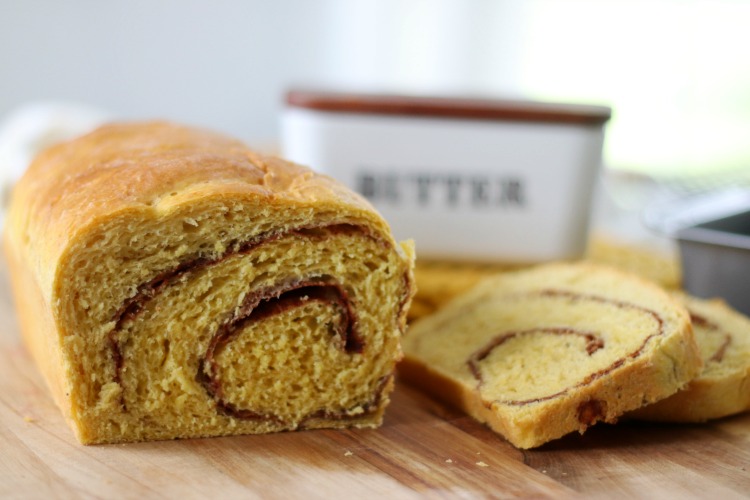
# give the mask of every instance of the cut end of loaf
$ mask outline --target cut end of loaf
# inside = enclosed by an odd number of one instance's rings
[[[314,427],[379,426],[388,397],[395,361],[400,358],[399,339],[407,303],[412,292],[408,263],[387,239],[356,223],[323,224],[313,221],[240,240],[242,234],[221,218],[227,241],[219,241],[220,253],[209,252],[177,257],[156,253],[146,270],[142,261],[128,267],[114,253],[111,266],[102,270],[102,258],[97,261],[94,273],[86,272],[87,257],[70,286],[78,291],[78,300],[68,310],[73,331],[95,332],[84,342],[79,334],[70,337],[81,342],[80,367],[87,373],[102,374],[93,380],[82,380],[73,396],[84,441],[105,442],[292,430]],[[113,298],[105,302],[90,281],[104,279]],[[202,236],[189,236],[181,245],[199,249]],[[94,311],[80,305],[109,303],[109,307]],[[212,226],[213,219],[203,219],[198,226]],[[132,276],[149,276],[132,285]],[[113,245],[106,237],[100,245]]]

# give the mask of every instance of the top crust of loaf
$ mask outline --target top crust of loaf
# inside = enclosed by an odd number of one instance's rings
[[[381,237],[393,241],[387,226],[365,199],[329,178],[282,159],[258,155],[239,142],[211,132],[162,122],[110,124],[74,141],[55,146],[40,154],[14,189],[6,230],[6,245],[29,264],[48,303],[52,299],[56,266],[50,264],[62,261],[66,250],[91,227],[119,214],[139,211],[156,215],[171,211],[214,192],[229,200],[233,198],[262,200],[266,206],[315,206],[333,211],[343,210],[379,230]]]

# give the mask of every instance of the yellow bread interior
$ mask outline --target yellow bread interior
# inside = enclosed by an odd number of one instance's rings
[[[670,397],[635,411],[630,416],[641,419],[670,422],[701,422],[750,410],[750,319],[733,309],[721,299],[703,299],[676,292],[675,297],[683,303],[689,311],[704,367],[700,374],[682,390]]]
[[[461,408],[502,434],[520,449],[534,447],[576,430],[581,432],[598,421],[612,422],[625,412],[673,394],[699,372],[701,363],[686,310],[656,286],[630,275],[594,264],[550,264],[488,278],[435,313],[413,324],[404,343],[405,359],[399,370],[407,380]]]

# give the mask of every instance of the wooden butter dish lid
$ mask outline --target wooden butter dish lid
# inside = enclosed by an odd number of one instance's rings
[[[295,89],[288,92],[286,96],[286,104],[290,107],[304,108],[318,111],[344,113],[413,116],[465,119],[553,123],[586,125],[602,125],[611,118],[611,108],[604,106],[552,103],[526,100],[425,96],[355,93]]]

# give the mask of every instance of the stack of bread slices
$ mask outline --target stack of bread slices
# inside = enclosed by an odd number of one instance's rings
[[[405,359],[400,366],[400,377],[490,426],[518,448],[533,448],[574,431],[582,432],[599,421],[612,423],[623,417],[672,422],[700,422],[729,415],[750,409],[750,320],[718,299],[704,300],[666,289],[632,273],[590,262],[555,263],[495,274],[457,296],[435,312],[414,322],[404,340]]]

